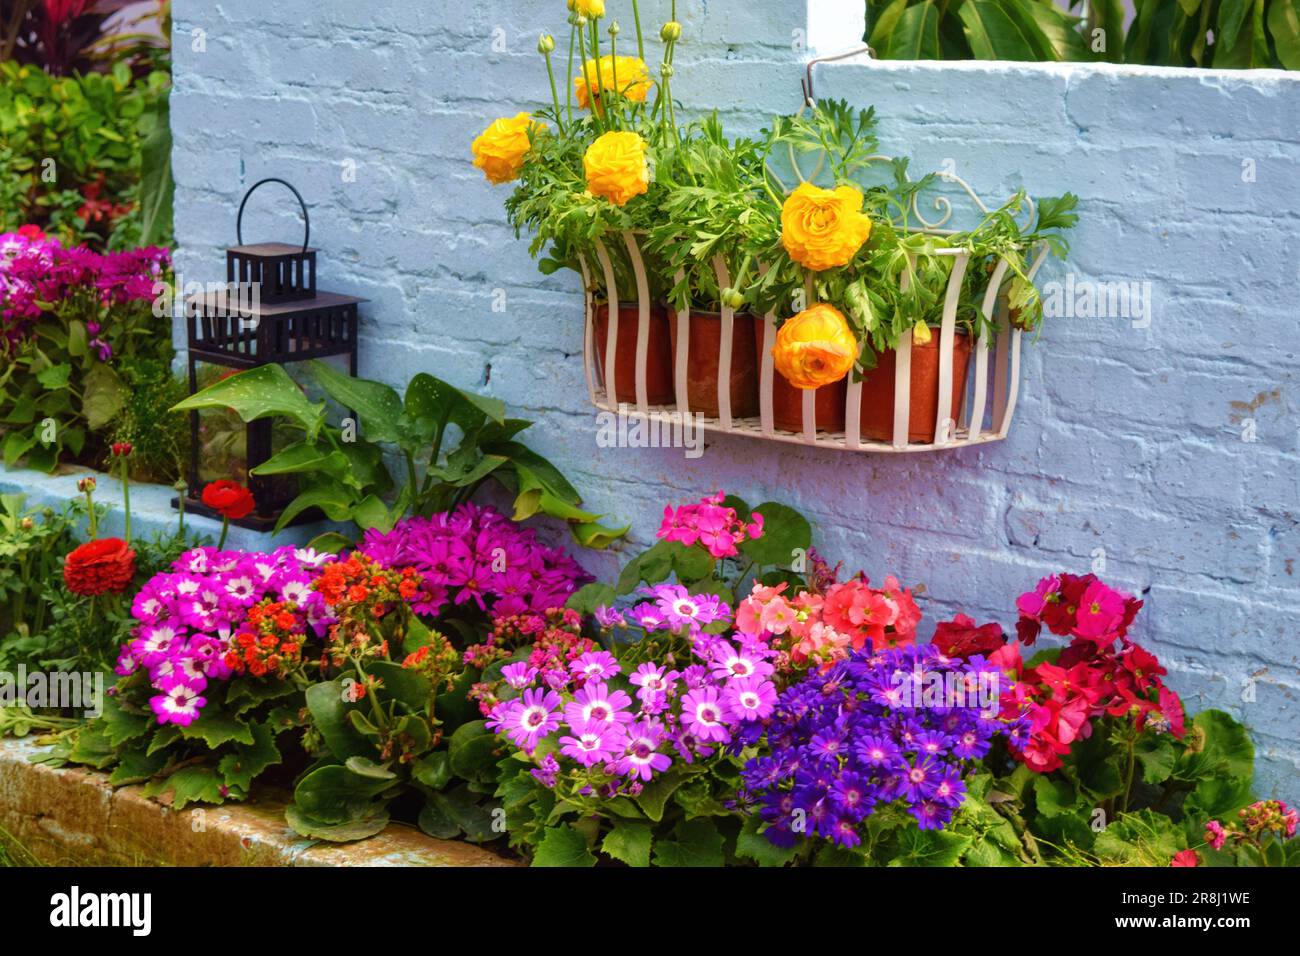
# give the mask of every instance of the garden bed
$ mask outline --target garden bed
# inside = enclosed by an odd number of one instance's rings
[[[56,769],[29,761],[32,756],[49,751],[30,738],[0,740],[0,824],[6,839],[46,865],[303,866],[508,866],[513,862],[495,853],[464,842],[434,839],[409,826],[390,824],[383,832],[364,842],[345,845],[325,844],[299,837],[284,822],[286,796],[268,789],[246,804],[176,811],[143,795],[141,786],[111,787],[107,774],[83,768]]]

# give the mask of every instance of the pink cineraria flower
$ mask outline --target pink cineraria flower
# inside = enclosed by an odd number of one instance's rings
[[[728,642],[719,641],[712,650],[712,675],[719,679],[739,678],[753,676],[766,676],[774,673],[774,667],[759,655],[747,648],[738,650]]]
[[[612,723],[631,723],[635,716],[626,709],[632,702],[628,694],[621,690],[612,690],[602,681],[590,681],[576,692],[573,700],[564,707],[564,719],[573,730],[579,727],[602,727]]]
[[[621,672],[621,668],[616,658],[608,652],[603,651],[590,651],[581,655],[570,663],[570,671],[576,676],[580,676],[587,680],[602,680],[614,677]]]
[[[1109,587],[1097,579],[1087,586],[1079,603],[1074,635],[1103,643],[1112,644],[1116,630],[1123,618],[1127,596]]]
[[[538,669],[529,665],[526,661],[519,661],[502,667],[502,676],[513,689],[520,690],[531,685],[538,674]]]
[[[529,753],[535,750],[538,740],[558,729],[561,722],[558,709],[562,702],[560,696],[553,691],[538,688],[525,690],[522,697],[502,704],[493,710],[493,718],[486,723],[489,729],[504,731],[517,746]]]
[[[623,753],[616,766],[617,772],[648,782],[656,772],[662,772],[671,766],[671,759],[666,755],[656,751],[665,738],[663,726],[655,720],[642,720],[631,725],[628,729]]]
[[[679,673],[666,667],[647,662],[640,665],[635,673],[630,676],[630,683],[639,688],[635,695],[644,703],[649,703],[667,696],[671,693],[678,677]]]
[[[721,700],[718,689],[712,686],[707,686],[694,689],[685,694],[682,701],[682,721],[687,730],[702,741],[708,742],[713,741],[724,743],[730,740],[730,732],[727,725],[728,714],[725,703]]]
[[[573,735],[561,736],[560,741],[562,754],[575,760],[584,767],[614,762],[622,753],[626,745],[626,733],[621,723],[599,725],[593,724],[573,729]]]
[[[775,686],[771,681],[752,676],[731,680],[724,689],[723,700],[732,715],[739,719],[754,720],[766,718],[774,711],[777,698]]]
[[[171,723],[182,727],[187,726],[197,719],[206,699],[199,695],[199,691],[179,679],[171,679],[163,694],[151,698],[150,704],[160,724]]]

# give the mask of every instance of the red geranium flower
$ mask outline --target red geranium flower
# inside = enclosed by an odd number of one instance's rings
[[[255,501],[248,489],[234,481],[226,480],[218,480],[208,484],[202,494],[202,503],[220,514],[226,519],[237,520],[246,516],[254,510]]]
[[[30,241],[40,241],[46,239],[46,234],[39,226],[32,224],[26,224],[18,227],[17,234]]]
[[[136,555],[123,540],[115,538],[105,538],[90,541],[78,547],[66,556],[63,570],[66,586],[70,592],[84,596],[96,596],[106,593],[120,593],[128,587],[134,577],[136,568]]]
[[[1200,865],[1200,858],[1196,851],[1191,849],[1187,849],[1179,852],[1174,855],[1170,864],[1171,867],[1196,867]]]

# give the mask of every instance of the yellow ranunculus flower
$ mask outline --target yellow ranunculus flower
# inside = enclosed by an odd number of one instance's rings
[[[784,202],[782,210],[782,242],[792,259],[807,268],[818,271],[847,264],[867,239],[871,229],[871,219],[861,212],[864,195],[852,186],[841,186],[833,190],[828,190],[803,182]]]
[[[596,60],[585,60],[580,76],[575,77],[573,82],[578,103],[581,108],[592,108],[600,113],[600,98],[604,91],[617,89],[626,98],[635,102],[644,102],[653,84],[648,67],[644,61],[637,57],[611,56],[607,55],[600,58],[598,68]]]
[[[821,303],[812,306],[789,319],[780,327],[772,353],[776,370],[792,385],[801,389],[814,389],[839,381],[851,370],[858,355],[858,344],[844,316],[832,305]]]
[[[605,4],[604,0],[573,0],[568,5],[569,9],[575,10],[579,14],[595,18],[605,17]]]
[[[473,141],[474,166],[483,170],[487,179],[494,184],[509,182],[517,178],[531,144],[529,134],[530,128],[535,134],[547,128],[545,124],[535,120],[526,112],[520,112],[513,118],[501,118],[496,120]]]
[[[593,142],[584,155],[584,169],[591,194],[606,198],[620,207],[635,196],[647,192],[650,176],[646,143],[636,132],[612,131],[603,134]]]

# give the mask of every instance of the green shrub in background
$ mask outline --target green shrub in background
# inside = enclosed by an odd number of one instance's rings
[[[93,247],[115,249],[170,243],[171,233],[168,102],[170,76],[157,70],[137,80],[124,62],[107,72],[57,78],[36,67],[0,62],[0,233],[28,223],[39,225],[68,244],[87,243]]]
[[[1190,67],[1300,69],[1300,0],[1134,0],[1135,18],[1125,31],[1125,6],[1122,0],[1068,0],[1068,11],[1047,0],[867,0],[867,41],[882,59],[990,59],[1020,61],[1103,61]]]

